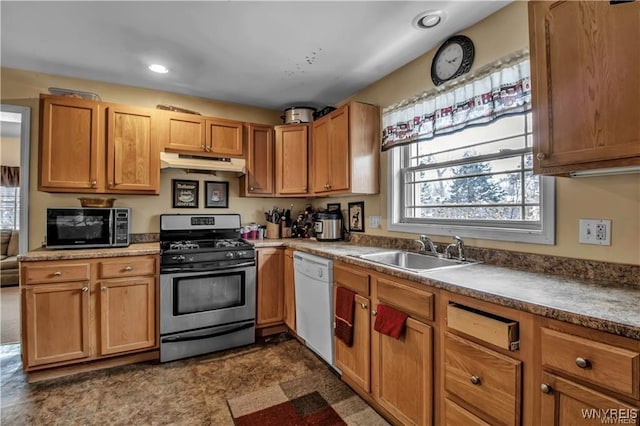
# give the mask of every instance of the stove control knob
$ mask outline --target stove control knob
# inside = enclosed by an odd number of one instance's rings
[[[246,255],[246,252],[244,251],[238,251],[237,254],[238,257],[242,257]]]
[[[235,258],[234,257],[234,253],[233,252],[229,252],[225,254],[225,257],[231,259]]]
[[[185,260],[185,256],[183,255],[176,255],[178,256],[174,256],[173,255],[172,260],[179,261],[180,261],[180,262]]]

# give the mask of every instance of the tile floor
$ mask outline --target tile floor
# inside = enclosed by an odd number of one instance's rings
[[[316,356],[294,339],[281,335],[269,342],[199,357],[162,364],[144,363],[87,373],[31,384],[27,382],[21,366],[19,345],[0,345],[0,396],[1,424],[12,425],[121,425],[164,424],[187,425],[233,425],[227,400],[285,381],[308,376],[310,381],[335,379],[342,392],[351,392]],[[354,393],[352,404],[354,412],[349,424],[387,424]]]

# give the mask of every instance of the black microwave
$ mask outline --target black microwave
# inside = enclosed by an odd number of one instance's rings
[[[53,249],[84,248],[125,247],[129,245],[129,235],[131,231],[131,208],[47,208],[46,219],[46,247]]]

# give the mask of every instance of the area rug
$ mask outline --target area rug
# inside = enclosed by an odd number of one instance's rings
[[[351,425],[389,425],[386,421],[381,417],[336,376],[331,373],[315,373],[265,388],[234,398],[227,400],[234,422],[238,426],[256,426],[317,425],[328,426]]]

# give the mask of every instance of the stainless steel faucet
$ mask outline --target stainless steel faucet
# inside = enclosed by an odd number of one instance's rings
[[[466,260],[464,253],[464,243],[462,239],[458,236],[454,236],[454,242],[446,246],[445,252],[445,256],[449,259],[453,257],[451,254],[451,249],[456,249],[457,255],[457,260],[462,261]]]
[[[436,256],[438,255],[437,251],[437,247],[430,238],[426,235],[420,235],[419,240],[413,240],[417,243],[421,245],[420,253],[422,254],[428,254]]]

